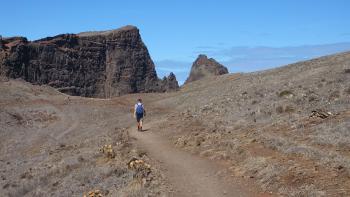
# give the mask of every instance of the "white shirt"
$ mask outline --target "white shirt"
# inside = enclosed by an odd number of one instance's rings
[[[135,103],[135,107],[134,110],[136,114],[136,110],[138,105],[142,105],[142,106],[144,105],[140,102],[139,101],[136,105]]]

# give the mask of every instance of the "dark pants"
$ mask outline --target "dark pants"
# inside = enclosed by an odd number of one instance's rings
[[[141,122],[140,121],[143,117],[143,113],[136,113],[136,118],[137,122]]]

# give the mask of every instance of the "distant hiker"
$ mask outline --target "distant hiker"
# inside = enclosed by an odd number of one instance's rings
[[[135,117],[137,121],[138,131],[142,131],[142,124],[143,118],[146,114],[146,112],[144,108],[144,106],[142,102],[142,99],[139,98],[136,103],[134,109],[134,117]]]

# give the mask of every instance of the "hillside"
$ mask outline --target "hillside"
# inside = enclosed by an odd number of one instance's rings
[[[258,72],[226,75],[205,80],[201,80],[184,86],[180,92],[170,99],[160,101],[158,105],[172,105],[173,111],[159,127],[162,132],[167,132],[176,146],[213,160],[220,160],[229,161],[231,165],[231,173],[257,183],[265,191],[274,191],[281,195],[294,196],[349,196],[350,150],[350,53],[347,52],[298,63],[274,69]],[[172,125],[170,130],[166,125]]]
[[[35,86],[19,81],[12,80],[0,83],[0,114],[1,142],[0,147],[1,193],[10,196],[48,196],[67,195],[80,196],[85,192],[95,189],[100,189],[104,196],[233,196],[239,194],[243,196],[350,196],[350,180],[350,52],[346,52],[260,72],[231,74],[210,77],[186,84],[178,92],[164,93],[133,94],[111,99],[98,99],[75,97],[70,97],[45,86]],[[136,126],[130,112],[137,97],[143,98],[147,112],[144,132],[136,132]],[[151,171],[136,171],[126,165],[133,156],[151,164]],[[97,150],[105,144],[112,144],[116,154],[115,158],[107,158]]]

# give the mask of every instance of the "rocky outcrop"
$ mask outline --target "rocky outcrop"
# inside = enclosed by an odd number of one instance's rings
[[[179,87],[175,74],[171,72],[168,77],[164,77],[161,83],[162,87],[161,89],[167,92],[174,91],[174,90],[178,90],[179,88]]]
[[[147,49],[142,40],[138,29],[133,26],[127,26],[116,30],[96,32],[86,32],[78,34],[64,34],[46,38],[30,42],[24,37],[2,38],[0,42],[0,74],[12,78],[21,78],[34,84],[47,84],[56,88],[65,93],[76,95],[91,97],[101,97],[106,98],[117,95],[121,95],[129,93],[148,92],[162,92],[177,89],[178,85],[175,76],[171,75],[165,80],[158,79],[153,61],[151,59]]]
[[[206,55],[199,55],[198,57],[193,64],[191,69],[190,74],[185,83],[185,84],[194,81],[210,76],[222,75],[228,73],[228,69],[224,66],[217,62],[215,59],[211,58],[208,59]]]

